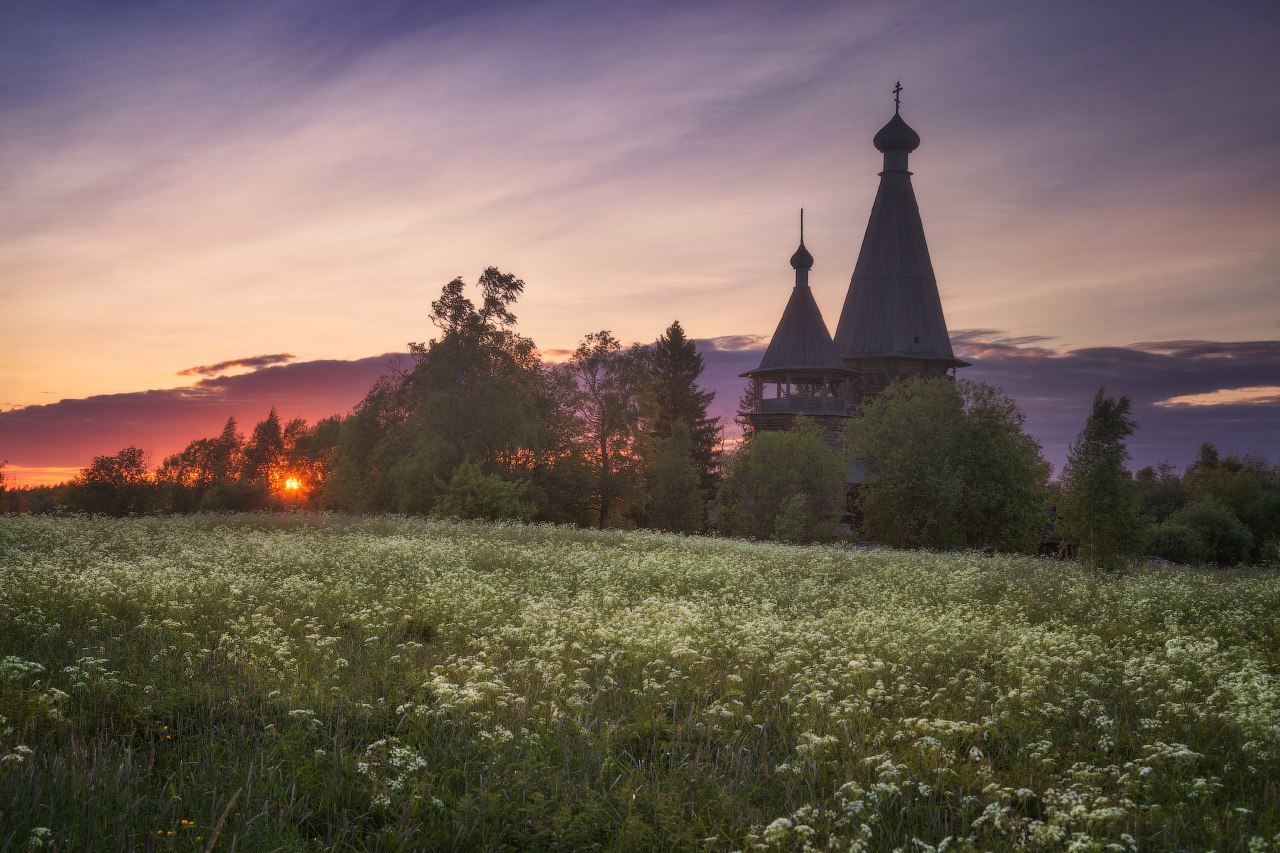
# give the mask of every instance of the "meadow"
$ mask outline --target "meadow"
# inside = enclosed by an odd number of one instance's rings
[[[358,850],[465,849],[1280,850],[1280,575],[1147,569],[1106,577],[1057,560],[828,547],[799,547],[664,535],[383,517],[245,516],[119,519],[0,517],[0,849]]]

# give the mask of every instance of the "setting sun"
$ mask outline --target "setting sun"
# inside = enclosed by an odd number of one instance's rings
[[[290,477],[285,480],[284,487],[286,491],[295,491],[299,490],[301,485],[299,480],[295,477]]]

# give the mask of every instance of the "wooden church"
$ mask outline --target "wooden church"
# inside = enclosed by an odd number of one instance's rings
[[[754,406],[749,415],[752,431],[789,430],[799,414],[823,424],[833,445],[839,442],[846,419],[855,415],[861,402],[879,393],[896,379],[917,376],[954,376],[955,369],[969,365],[953,354],[908,165],[908,155],[920,145],[920,136],[900,117],[900,84],[895,87],[895,115],[872,139],[885,159],[880,183],[834,337],[829,332],[807,281],[815,261],[803,242],[803,212],[800,245],[789,261],[795,272],[795,284],[783,315],[759,366],[743,375],[751,380]]]

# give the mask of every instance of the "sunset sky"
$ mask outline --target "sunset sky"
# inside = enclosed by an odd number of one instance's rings
[[[924,140],[910,161],[949,327],[971,377],[999,383],[1022,402],[1049,458],[1059,466],[1099,384],[1133,397],[1141,428],[1133,443],[1135,462],[1189,462],[1200,440],[1280,460],[1280,6],[1272,2],[780,3],[191,2],[11,0],[0,4],[0,451],[15,483],[56,481],[97,455],[137,442],[159,459],[235,415],[248,427],[274,404],[285,417],[345,413],[405,342],[430,338],[429,304],[446,281],[495,265],[526,280],[519,327],[547,351],[571,349],[585,333],[606,328],[625,341],[651,341],[675,318],[703,345],[720,413],[729,413],[789,295],[798,208],[806,208],[806,243],[817,260],[810,280],[829,327],[835,327],[876,187],[881,159],[869,140],[892,114],[892,84],[904,84],[902,113]]]

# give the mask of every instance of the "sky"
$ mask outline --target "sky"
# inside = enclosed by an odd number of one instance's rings
[[[495,265],[528,283],[517,309],[521,330],[547,351],[572,349],[585,333],[607,328],[624,341],[651,341],[675,318],[702,344],[718,412],[729,415],[788,298],[799,207],[806,208],[806,243],[816,260],[810,282],[829,326],[835,327],[882,165],[869,140],[891,115],[893,82],[904,84],[902,113],[924,140],[910,161],[949,328],[970,377],[1000,384],[1026,408],[1029,427],[1059,467],[1099,385],[1133,398],[1140,428],[1131,444],[1136,464],[1190,462],[1200,441],[1280,459],[1280,86],[1280,10],[1272,3],[1101,2],[851,3],[188,2],[9,0],[0,4],[0,453],[13,483],[51,482],[129,443],[145,447],[156,461],[235,416],[249,426],[275,404],[284,417],[344,414],[407,342],[430,338],[429,305],[445,282]]]

